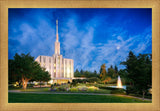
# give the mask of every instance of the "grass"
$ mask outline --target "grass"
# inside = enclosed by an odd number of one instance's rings
[[[23,88],[11,88],[13,89],[10,88],[9,90],[18,90],[24,92],[50,92],[50,89],[49,91],[50,88],[45,88],[41,87],[43,88],[28,88],[24,90]]]
[[[9,93],[8,96],[8,102],[11,103],[151,103],[151,101],[143,101],[139,99],[135,98],[119,96],[111,95],[90,95],[74,94],[39,94],[23,93]]]
[[[50,88],[26,88],[28,89],[23,90],[25,89],[20,89],[20,91],[25,92],[50,92],[50,89],[49,91]]]

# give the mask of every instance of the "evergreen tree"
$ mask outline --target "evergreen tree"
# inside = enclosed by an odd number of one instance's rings
[[[97,75],[97,71],[95,70],[94,69],[94,74]]]
[[[113,69],[113,66],[111,64],[110,68]]]
[[[81,68],[80,73],[81,74],[82,74],[83,76],[84,72]]]
[[[76,71],[74,73],[74,77],[81,77],[81,75],[78,69],[76,69]]]
[[[132,86],[137,92],[138,93],[143,95],[143,99],[144,97],[144,95],[149,91],[147,90],[151,87],[152,81],[151,83],[152,77],[152,61],[150,56],[152,55],[146,54],[139,54],[139,56],[137,57],[133,54],[134,53],[130,51],[126,61],[122,62],[121,64],[125,65],[126,67],[125,71],[127,72],[126,74],[129,79]]]
[[[112,78],[116,77],[115,76],[115,71],[112,66],[112,64],[110,68],[108,68],[108,76]]]
[[[120,63],[121,65],[125,65],[126,66],[126,70],[128,73],[128,78],[130,78],[130,85],[132,85],[133,86],[136,79],[135,74],[136,73],[135,70],[138,63],[137,62],[137,57],[132,53],[134,52],[130,51],[128,56],[126,60],[126,61]]]
[[[118,68],[115,64],[115,68],[114,68],[116,75],[118,72]]]

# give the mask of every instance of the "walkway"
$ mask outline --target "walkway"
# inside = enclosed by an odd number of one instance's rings
[[[28,93],[41,94],[76,94],[89,95],[110,95],[119,96],[128,97],[135,98],[143,100],[143,98],[131,96],[125,95],[111,94],[106,94],[92,93],[71,93],[67,92],[69,93],[63,92],[65,93],[61,92],[35,92],[25,91],[27,92],[23,91],[25,92],[18,90],[10,90],[7,92],[21,93]],[[144,100],[152,101],[152,99],[147,99],[145,98]]]

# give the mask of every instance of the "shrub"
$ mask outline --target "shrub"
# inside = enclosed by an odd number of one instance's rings
[[[99,87],[99,89],[103,89],[112,90],[117,90],[117,88],[109,87]]]
[[[47,82],[47,85],[52,85],[52,84]]]
[[[124,89],[118,89],[117,90],[113,90],[112,89],[111,94],[126,94],[126,93]]]
[[[99,82],[100,80],[100,79],[96,77],[92,77],[86,80],[90,83]]]
[[[71,90],[69,91],[73,92],[77,92],[78,90],[78,89],[74,87],[69,89]]]
[[[45,85],[45,83],[38,83],[38,85]]]
[[[11,84],[7,87],[10,88],[18,88],[18,86],[13,85],[15,84]]]
[[[68,91],[70,86],[70,85],[65,84],[67,85],[56,86],[52,85],[51,87],[51,91]]]
[[[76,86],[76,84],[79,83],[75,80],[77,79],[73,79],[71,84],[72,86]]]
[[[27,87],[33,87],[35,85],[33,84],[28,84]]]
[[[133,87],[129,86],[127,86],[126,91],[127,96],[129,94],[136,94],[137,92]]]
[[[108,80],[108,84],[116,84],[117,83],[117,79],[111,79],[109,82]]]
[[[88,88],[87,91],[91,91],[92,92],[96,90],[92,88]]]
[[[51,88],[55,87],[53,86],[55,85],[51,84]]]
[[[94,86],[90,86],[89,88],[88,86],[88,91],[94,91],[98,90],[98,88]]]
[[[57,90],[62,91],[66,91],[66,88],[62,86],[61,86],[57,88],[59,89]]]
[[[57,87],[53,87],[52,86],[51,91],[59,91],[59,88]]]
[[[79,91],[86,91],[88,88],[89,87],[83,86],[79,86],[77,87]]]

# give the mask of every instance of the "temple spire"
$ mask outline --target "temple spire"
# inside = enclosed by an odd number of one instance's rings
[[[58,42],[58,20],[56,20],[56,42]]]
[[[60,43],[58,39],[58,20],[56,20],[56,36],[55,49],[55,55],[60,55]]]

